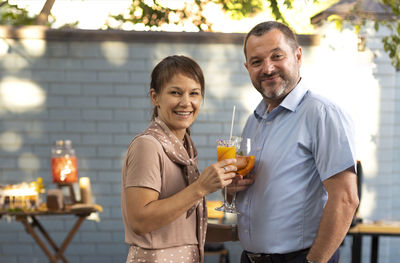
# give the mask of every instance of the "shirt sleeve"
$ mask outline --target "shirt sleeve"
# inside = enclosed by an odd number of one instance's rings
[[[149,136],[141,136],[135,139],[130,145],[127,152],[126,164],[126,178],[124,187],[126,188],[136,186],[150,188],[155,190],[161,193],[162,149],[160,144]]]
[[[322,181],[326,180],[332,176],[349,168],[350,167],[354,167],[356,162],[355,157],[354,130],[353,123],[350,117],[338,107],[334,105],[325,105],[319,109],[319,118],[317,118],[316,133],[313,150],[317,168]]]

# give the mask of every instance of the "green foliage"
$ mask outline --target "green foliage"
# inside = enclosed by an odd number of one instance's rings
[[[7,0],[5,1],[0,1],[0,24],[3,25],[23,26],[26,25],[35,25],[36,21],[37,15],[33,16],[30,16],[27,10],[11,4]],[[47,26],[51,26],[55,21],[55,18],[52,16],[50,16],[51,21],[47,22]]]
[[[381,0],[381,2],[385,5],[386,5],[391,8],[392,11],[395,16],[400,17],[400,8],[399,1],[397,0]]]
[[[398,69],[400,69],[400,39],[398,36],[392,35],[393,36],[388,36],[384,37],[382,41],[384,45],[384,49],[389,55],[392,61],[392,65]]]
[[[189,6],[185,4],[184,8],[178,9],[172,9],[168,7],[163,6],[156,0],[149,1],[133,0],[131,5],[129,8],[129,15],[120,14],[112,17],[117,21],[124,23],[129,22],[133,24],[142,23],[151,29],[155,29],[159,27],[164,24],[174,24],[178,25],[190,20],[196,26],[201,30],[210,26],[205,17],[203,17],[200,12],[199,15],[194,14]],[[196,4],[201,12],[205,1],[196,0]],[[171,19],[172,14],[173,14],[180,19]]]
[[[270,0],[270,8],[272,12],[272,13],[276,20],[286,24],[288,24],[284,17],[283,16],[279,7],[277,0]],[[286,5],[288,6],[291,6],[291,3],[290,1],[285,1]],[[289,5],[287,3],[287,2],[290,3]]]
[[[152,26],[164,23],[169,23],[169,13],[172,11],[168,8],[164,8],[156,1],[154,1],[154,6],[152,7],[148,6],[145,2],[139,0],[135,0],[132,4],[129,12],[131,16],[129,20],[125,18],[120,15],[121,20],[125,22],[130,21],[134,23],[138,23],[142,22],[151,26]],[[135,15],[139,9],[141,15]]]
[[[136,0],[132,0],[132,5],[130,6],[128,14],[121,14],[111,17],[121,24],[126,23],[131,23],[133,24],[142,23],[151,30],[157,29],[164,24],[169,24],[182,25],[186,23],[191,23],[197,27],[199,31],[211,31],[212,23],[204,16],[203,11],[207,4],[212,3],[219,5],[225,13],[229,14],[231,18],[237,20],[254,15],[264,10],[264,0],[196,0],[191,4],[187,2],[185,4],[182,8],[173,9],[162,5],[156,0],[144,1]],[[269,0],[271,12],[277,20],[287,23],[279,8],[278,0]],[[286,0],[282,3],[290,9],[294,0]]]
[[[218,0],[213,2],[222,5],[223,10],[229,14],[232,19],[239,20],[257,13],[261,11],[263,11],[263,1],[261,0]]]
[[[17,25],[15,26],[23,25],[33,25],[35,21],[35,17],[30,17],[25,9],[18,8],[18,6],[9,4],[8,1],[4,1],[0,2],[0,24],[5,25]]]
[[[390,35],[383,37],[382,41],[385,52],[389,55],[392,65],[397,69],[395,70],[400,70],[400,9],[399,0],[379,0],[384,6],[387,10],[392,12],[392,17],[384,20],[379,20],[375,21],[374,26],[375,31],[378,31],[382,28],[387,28],[391,32]],[[359,18],[349,22],[353,24],[355,32],[358,34],[366,24],[366,18]],[[335,22],[339,30],[343,29],[343,24],[346,20],[342,18],[337,16],[331,16],[328,20]]]
[[[375,31],[379,30],[380,26],[383,26],[387,28],[391,31],[391,35],[387,36],[382,39],[382,44],[383,42],[384,49],[388,54],[391,60],[392,65],[398,70],[400,70],[400,6],[397,0],[381,0],[381,3],[388,7],[392,12],[393,15],[391,19],[380,21],[375,22]]]

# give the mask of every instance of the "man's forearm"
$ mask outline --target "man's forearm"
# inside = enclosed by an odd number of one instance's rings
[[[332,201],[334,200],[328,201],[323,212],[318,232],[313,244],[307,256],[310,261],[320,263],[326,263],[338,248],[346,235],[351,223],[356,208],[359,202],[352,202]]]

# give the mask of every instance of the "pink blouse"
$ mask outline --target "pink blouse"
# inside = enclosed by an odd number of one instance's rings
[[[153,231],[142,236],[135,234],[129,225],[127,216],[126,205],[126,189],[129,187],[144,187],[153,189],[159,193],[159,199],[166,198],[180,191],[186,187],[186,183],[181,168],[169,159],[165,153],[160,143],[153,136],[147,135],[142,135],[135,139],[129,146],[123,165],[122,173],[121,208],[125,231],[125,242],[132,245],[147,249],[159,249],[198,244],[196,233],[196,213],[192,213],[188,218],[185,213],[171,223],[159,229]]]

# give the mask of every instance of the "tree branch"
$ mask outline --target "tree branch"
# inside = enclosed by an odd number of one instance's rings
[[[44,4],[43,8],[40,13],[37,17],[35,21],[35,24],[40,25],[46,25],[48,21],[48,18],[50,14],[50,12],[54,4],[55,0],[46,0],[45,4]]]

